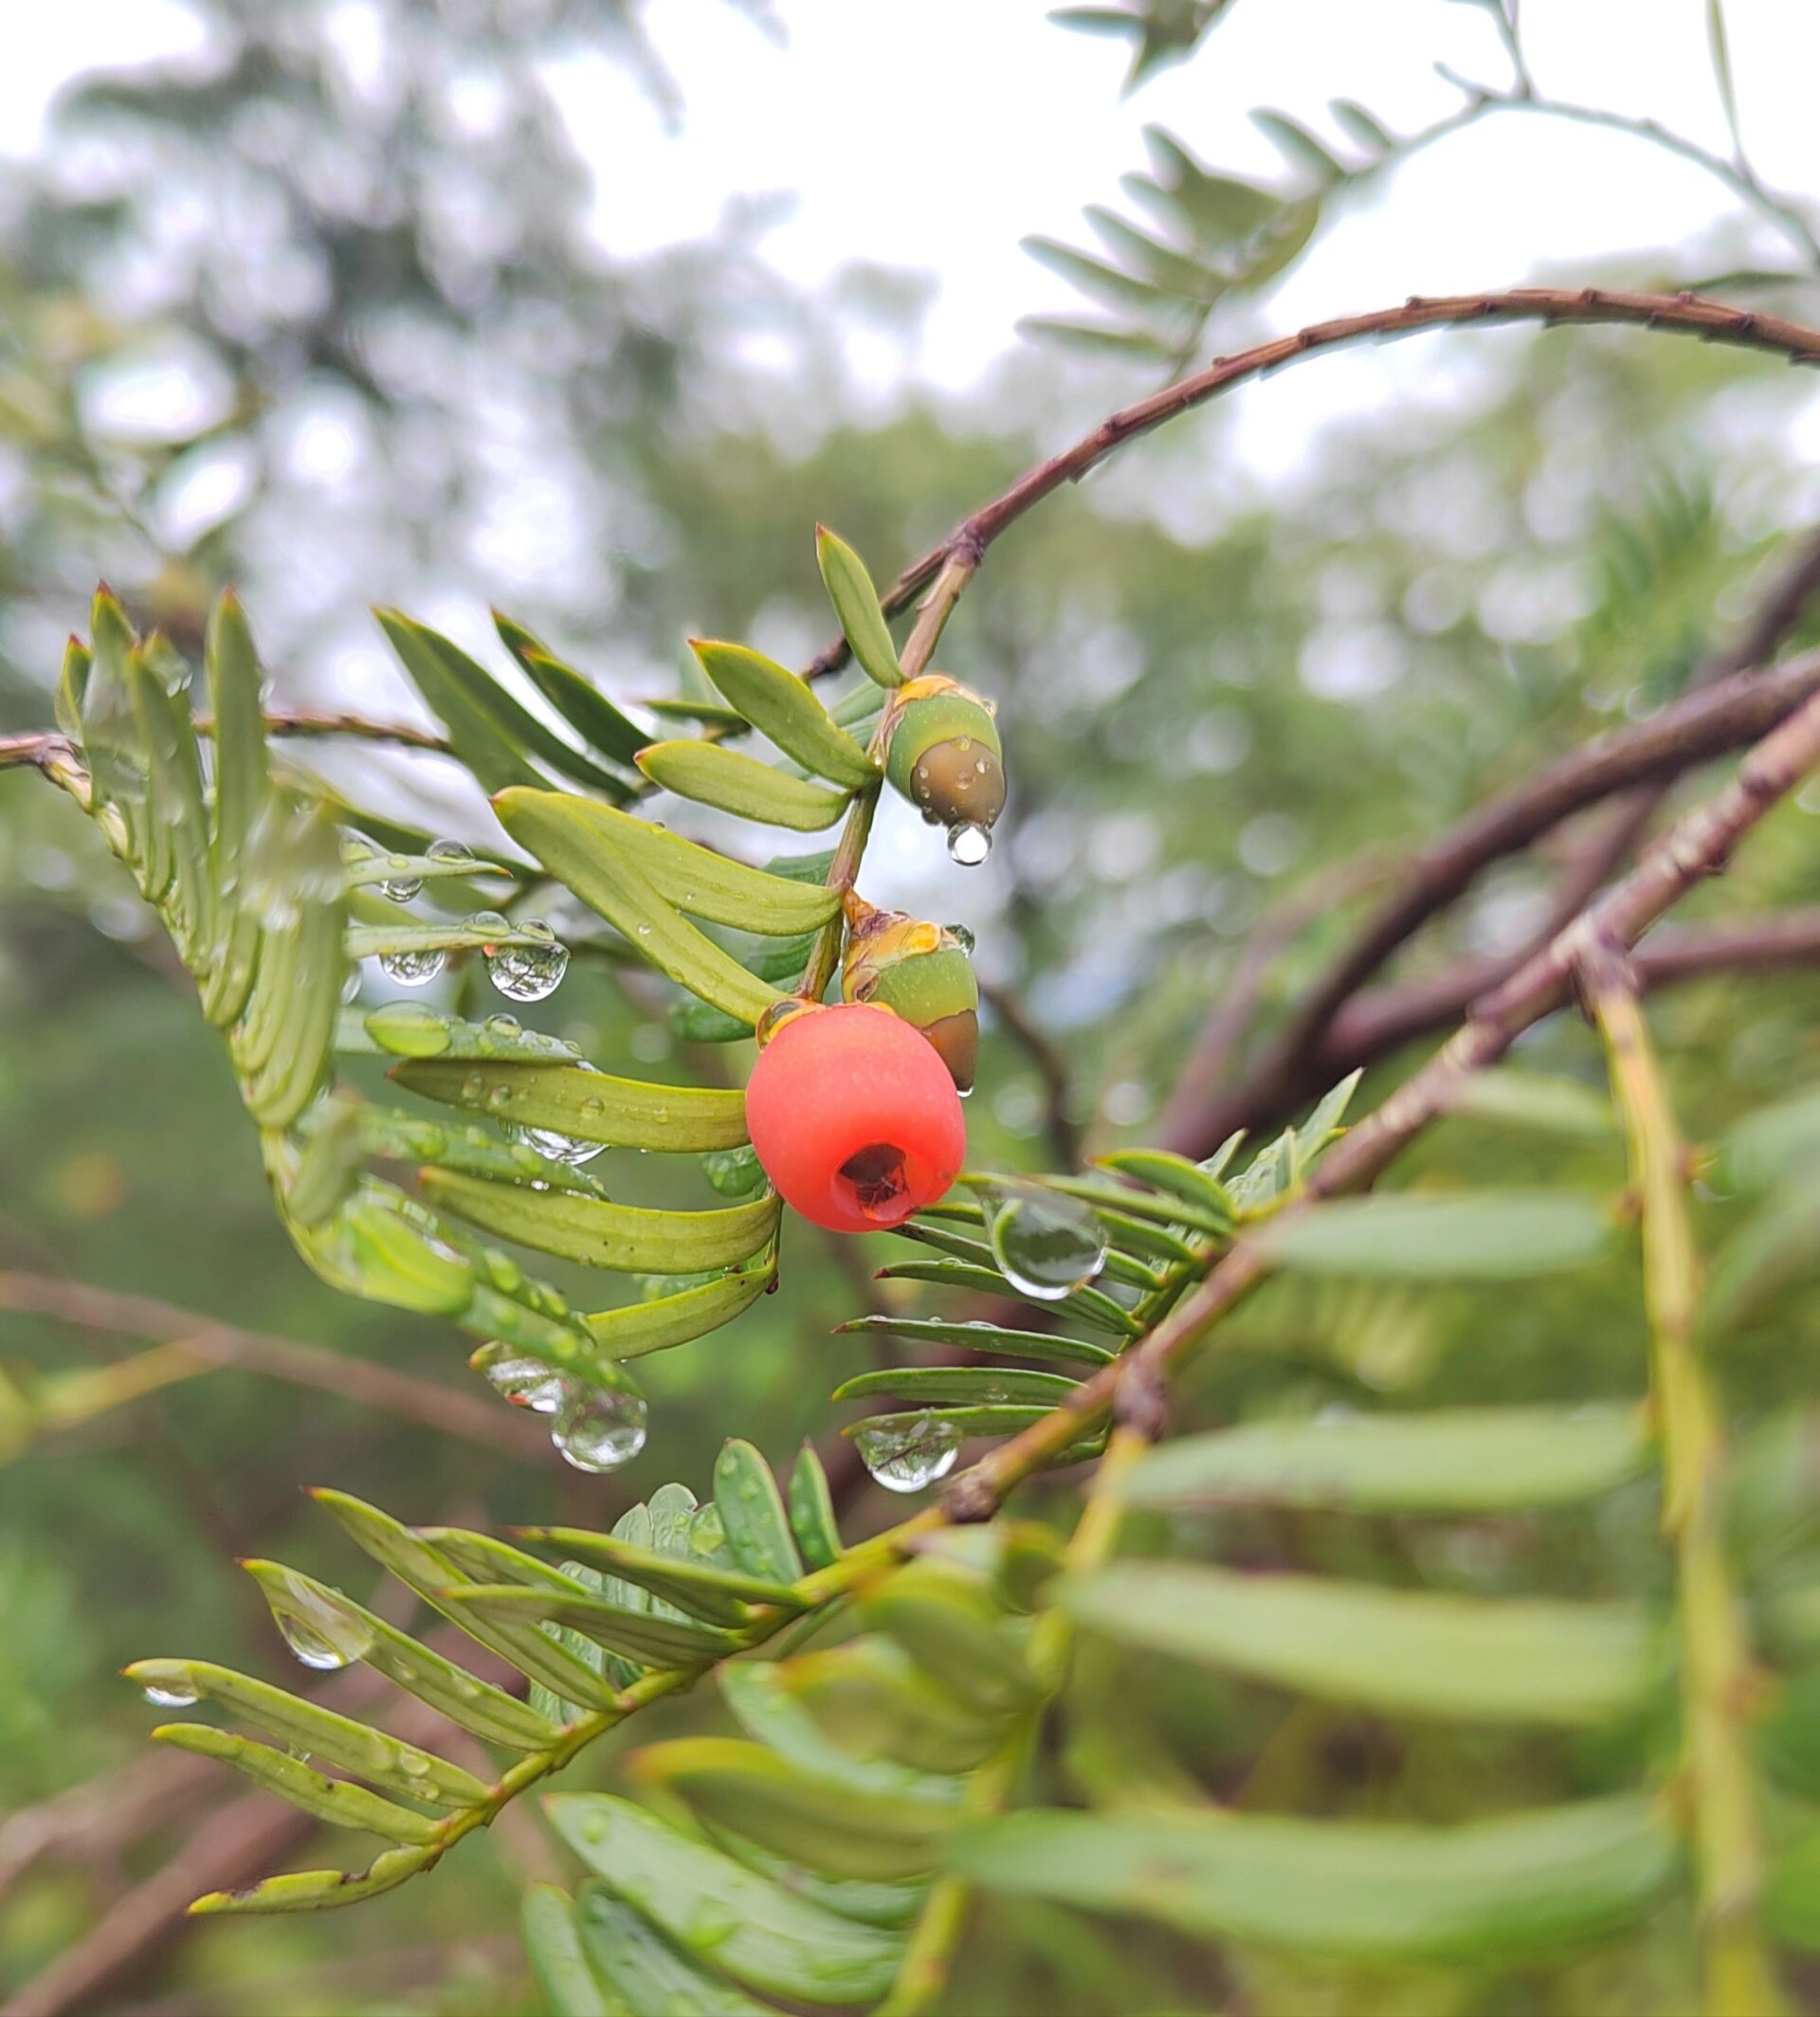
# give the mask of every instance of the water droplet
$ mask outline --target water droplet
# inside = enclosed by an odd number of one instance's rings
[[[956,941],[964,952],[971,956],[974,952],[976,945],[975,936],[970,928],[961,923],[950,923],[942,928],[947,935]]]
[[[424,1004],[395,1001],[381,1008],[366,1019],[369,1030],[390,1049],[402,1056],[420,1057],[439,1055],[449,1047],[451,1038],[446,1020]]]
[[[380,884],[381,893],[388,899],[397,903],[406,903],[416,898],[423,889],[424,880],[421,875],[409,872],[407,857],[394,854],[388,857],[388,867],[400,872],[388,876]]]
[[[915,1418],[858,1428],[853,1439],[865,1468],[876,1481],[890,1491],[905,1494],[920,1490],[945,1477],[956,1461],[960,1438],[952,1423],[925,1413]]]
[[[989,1239],[992,1253],[1006,1277],[1020,1293],[1037,1301],[1056,1301],[1092,1281],[1104,1265],[1109,1245],[1102,1224],[1087,1207],[1063,1193],[1033,1187],[1009,1191],[989,1207]]]
[[[502,1012],[488,1016],[483,1026],[488,1034],[500,1038],[515,1038],[522,1034],[522,1026],[515,1016]]]
[[[478,934],[509,934],[513,928],[503,914],[489,909],[471,914],[465,921],[467,926]]]
[[[739,1928],[741,1920],[722,1903],[711,1899],[703,1899],[690,1910],[684,1924],[684,1938],[688,1945],[699,1952],[706,1952],[725,1943]]]
[[[947,843],[950,858],[959,865],[971,867],[982,864],[990,854],[992,843],[990,831],[973,823],[962,823],[950,828]]]
[[[649,937],[651,926],[646,922],[640,922],[636,929],[636,934],[640,938]]]
[[[358,1618],[338,1611],[304,1581],[287,1578],[284,1590],[268,1590],[266,1595],[273,1618],[290,1649],[300,1663],[318,1671],[337,1671],[364,1657],[373,1644],[371,1629]]]
[[[294,1614],[286,1611],[276,1611],[274,1615],[280,1630],[297,1660],[305,1666],[317,1671],[335,1671],[349,1665],[357,1655],[346,1652],[312,1626]]]
[[[442,972],[446,961],[446,954],[440,948],[392,951],[379,955],[379,965],[388,977],[404,986],[418,987],[428,985]]]
[[[512,1000],[526,1002],[541,1001],[554,991],[566,973],[570,956],[567,948],[556,941],[550,927],[542,919],[528,919],[518,929],[540,939],[537,945],[501,946],[485,954],[488,973],[496,989]]]
[[[485,1101],[488,1106],[497,1110],[501,1110],[511,1103],[514,1097],[514,1090],[510,1085],[503,1082],[498,1082],[489,1087],[485,1095]]]
[[[352,1005],[358,997],[360,990],[360,977],[357,968],[349,973],[343,984],[340,998],[343,1005]]]
[[[173,1680],[158,1683],[146,1683],[142,1685],[142,1694],[147,1702],[159,1708],[175,1708],[191,1706],[199,1700],[199,1692],[188,1683]]]
[[[510,1404],[539,1415],[555,1415],[572,1394],[570,1384],[555,1370],[533,1358],[508,1354],[508,1348],[493,1347],[499,1354],[481,1363],[482,1373],[496,1391]]]
[[[397,1755],[397,1763],[404,1773],[414,1778],[422,1778],[428,1776],[431,1769],[431,1761],[423,1753],[402,1748]]]
[[[471,848],[462,842],[445,839],[439,839],[431,843],[426,850],[427,858],[435,862],[453,864],[472,863],[476,859]]]
[[[646,1444],[649,1410],[644,1397],[632,1391],[592,1388],[576,1390],[556,1413],[551,1438],[556,1450],[573,1467],[594,1474],[615,1470],[638,1455]]]

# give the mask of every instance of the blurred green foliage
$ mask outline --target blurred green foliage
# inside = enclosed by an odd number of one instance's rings
[[[61,641],[98,573],[185,644],[222,581],[241,583],[288,704],[404,711],[360,609],[379,595],[469,623],[497,599],[628,699],[670,684],[685,630],[752,640],[799,663],[827,639],[809,529],[829,520],[879,567],[931,541],[1131,380],[1046,374],[1016,425],[911,399],[885,420],[856,422],[828,306],[789,298],[754,255],[756,217],[734,216],[716,241],[620,269],[583,241],[584,181],[528,55],[534,36],[636,37],[613,8],[378,9],[380,56],[357,64],[324,8],[215,3],[215,56],[195,71],[91,82],[66,102],[44,159],[13,179],[0,251],[0,721],[41,724]],[[1145,1138],[1183,1053],[1261,917],[1305,881],[1409,845],[1556,753],[1672,695],[1749,609],[1778,542],[1813,506],[1792,430],[1810,392],[1779,367],[1642,336],[1496,334],[1421,338],[1473,364],[1429,400],[1359,413],[1273,497],[1231,480],[1218,409],[1045,507],[995,551],[949,636],[941,663],[998,700],[1014,788],[991,869],[959,885],[911,818],[882,827],[878,899],[940,899],[1066,1056],[1069,1113],[1098,1147]],[[792,1224],[780,1289],[728,1332],[648,1363],[653,1436],[631,1477],[603,1482],[521,1463],[320,1394],[222,1371],[30,1445],[0,1471],[0,1808],[19,1811],[138,1759],[147,1716],[115,1669],[166,1649],[274,1673],[281,1649],[237,1556],[278,1556],[366,1594],[357,1560],[297,1496],[318,1481],[377,1498],[405,1518],[605,1524],[660,1479],[703,1480],[730,1432],[778,1459],[835,1419],[825,1394],[871,1363],[864,1338],[828,1335],[864,1305],[880,1251],[840,1256]],[[275,1223],[225,1062],[144,913],[71,806],[15,774],[0,790],[0,1267],[128,1290],[451,1383],[473,1384],[446,1328],[339,1299],[303,1271]],[[1083,1657],[1081,1699],[1117,1704],[1065,1762],[1127,1804],[1190,1785],[1255,1808],[1448,1819],[1631,1783],[1646,1741],[1405,1725],[1103,1646]],[[1178,1426],[1353,1408],[1633,1397],[1645,1376],[1633,1254],[1509,1292],[1277,1282],[1243,1313],[1177,1398]],[[1006,1899],[984,1912],[947,2008],[1100,2012],[1216,2007],[1390,2013],[1672,2008],[1690,1963],[1672,1924],[1538,1980],[1323,1975],[1247,1953],[1223,1971],[1186,1940]],[[535,2008],[511,1925],[518,1888],[554,1851],[504,1834],[352,1917],[211,1927],[107,1992],[123,2007],[289,2013]],[[1438,1529],[1281,1511],[1139,1519],[1138,1535],[1199,1555],[1477,1593],[1660,1594],[1652,1490],[1636,1484],[1595,1508]],[[1814,1442],[1797,1424],[1820,1345],[1812,1255],[1798,1245],[1710,1349],[1763,1511],[1750,1546],[1804,1571],[1812,1543]],[[1702,983],[1650,1005],[1685,1126],[1702,1142],[1818,1075],[1814,978]],[[119,1855],[96,1832],[33,1865],[0,1904],[0,1987],[14,1989],[72,1946],[208,1818],[182,1808]],[[1407,1180],[1620,1188],[1621,1152],[1462,1117],[1417,1149]],[[535,1018],[610,1069],[687,1075],[655,995],[584,959]],[[1002,1024],[991,1026],[971,1119],[976,1163],[1045,1167],[1043,1077]],[[1691,915],[1798,903],[1810,889],[1819,799],[1782,809]],[[1550,863],[1523,858],[1498,870],[1403,968],[1509,946],[1536,922]],[[482,837],[481,812],[429,766],[322,751],[324,769],[412,819]],[[24,1378],[110,1359],[139,1342],[0,1314],[0,1365]],[[1339,899],[1316,914],[1271,972],[1262,1020],[1295,999],[1357,915]],[[1696,1230],[1710,1254],[1737,1240],[1751,1195],[1722,1160],[1702,1182]],[[1524,1046],[1524,1064],[1602,1083],[1591,1033],[1563,1016]],[[741,336],[762,325],[793,346],[790,383],[742,363]],[[655,1712],[656,1735],[719,1726],[708,1702]],[[485,994],[471,965],[447,985],[457,1005]]]

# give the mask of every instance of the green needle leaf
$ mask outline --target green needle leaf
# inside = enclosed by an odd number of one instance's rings
[[[399,1807],[346,1781],[336,1780],[280,1751],[213,1727],[191,1723],[161,1725],[151,1734],[155,1740],[228,1764],[306,1813],[333,1825],[374,1832],[400,1843],[427,1845],[441,1840],[444,1824]]]
[[[887,690],[902,682],[903,675],[874,583],[856,552],[825,526],[817,526],[817,559],[827,591],[855,660],[871,680]]]
[[[860,789],[877,782],[882,766],[833,720],[806,681],[783,665],[741,645],[691,639],[691,648],[710,681],[737,710],[781,750],[810,772],[838,785]]]
[[[609,847],[562,793],[512,790],[500,793],[494,806],[507,831],[576,896],[615,927],[642,957],[704,1001],[750,1027],[782,995],[759,980],[693,925],[686,922],[636,865]]]
[[[551,1796],[544,1805],[559,1835],[609,1889],[633,1897],[645,1915],[684,1951],[699,1948],[727,1976],[756,1990],[812,2006],[871,2004],[885,1994],[895,1976],[903,1943],[888,1933],[844,1919],[748,1869],[719,1851],[685,1839],[633,1804],[609,1795],[578,1793]]]
[[[833,790],[787,775],[755,758],[704,741],[681,739],[654,743],[640,754],[640,768],[653,783],[679,795],[755,822],[804,831],[825,829],[843,814],[853,793]]]
[[[422,1172],[425,1196],[495,1235],[538,1250],[608,1270],[635,1273],[687,1274],[734,1267],[759,1252],[774,1235],[780,1211],[774,1197],[713,1211],[673,1212],[620,1206],[574,1194],[540,1193],[432,1168]]]
[[[390,1074],[398,1084],[422,1097],[528,1128],[555,1132],[574,1139],[644,1150],[695,1152],[730,1149],[748,1141],[742,1091],[672,1086],[618,1078],[568,1063],[513,1059],[487,1063],[428,1058],[400,1064]]]
[[[993,1890],[1163,1922],[1193,1937],[1248,1941],[1285,1952],[1382,1964],[1453,1962],[1483,1967],[1488,1958],[1575,1945],[1618,1932],[1650,1912],[1678,1872],[1679,1848],[1650,1801],[1624,1796],[1451,1827],[1289,1819],[1226,1812],[1105,1815],[1031,1811],[958,1830],[945,1844],[946,1864],[956,1875]]]

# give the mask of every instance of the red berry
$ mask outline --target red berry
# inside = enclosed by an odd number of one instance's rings
[[[935,1048],[916,1028],[886,1009],[856,1004],[809,1008],[783,1021],[761,1051],[747,1088],[748,1133],[759,1161],[783,1199],[804,1217],[833,1231],[852,1232],[894,1226],[944,1194],[965,1161],[966,1131],[961,1105],[947,1067]]]

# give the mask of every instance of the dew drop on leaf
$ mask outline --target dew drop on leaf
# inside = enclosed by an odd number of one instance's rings
[[[957,942],[963,952],[971,956],[975,950],[976,942],[975,936],[970,928],[961,923],[949,923],[942,928],[944,932]]]
[[[399,950],[380,954],[379,965],[388,977],[404,986],[419,987],[428,985],[441,973],[446,964],[446,954],[443,950]]]
[[[556,1412],[552,1431],[553,1445],[569,1464],[592,1475],[615,1470],[637,1456],[646,1444],[649,1411],[644,1397],[631,1391],[589,1388],[575,1390]]]
[[[274,1611],[274,1617],[281,1632],[293,1654],[301,1664],[318,1671],[335,1671],[347,1666],[361,1654],[345,1642],[340,1643],[290,1611]]]
[[[174,1681],[168,1681],[158,1684],[143,1684],[142,1693],[145,1700],[155,1707],[173,1708],[191,1706],[199,1700],[199,1694],[192,1686]]]
[[[570,1382],[548,1365],[529,1357],[508,1354],[504,1348],[495,1348],[496,1354],[482,1363],[482,1375],[499,1394],[512,1405],[540,1415],[556,1415],[571,1393]]]
[[[948,851],[952,860],[959,865],[971,867],[982,864],[991,852],[992,837],[988,829],[972,823],[962,823],[950,828],[947,841]]]
[[[886,1489],[902,1494],[919,1491],[940,1480],[955,1466],[961,1438],[952,1423],[925,1413],[910,1421],[857,1428],[854,1435],[855,1447],[872,1479]]]
[[[543,919],[526,919],[517,930],[539,939],[535,945],[500,946],[484,954],[488,973],[496,989],[512,1000],[530,1003],[542,1000],[555,991],[565,975],[571,955]]]
[[[459,864],[471,863],[476,859],[471,848],[460,841],[440,839],[430,843],[426,851],[428,859],[443,863]]]
[[[1015,1190],[989,1206],[989,1241],[995,1260],[1013,1287],[1035,1301],[1056,1301],[1092,1281],[1104,1265],[1109,1245],[1102,1224],[1088,1208],[1065,1194],[1034,1188]]]
[[[407,867],[408,857],[393,855],[388,858],[388,865],[400,872],[390,876],[380,883],[381,893],[391,901],[405,903],[416,898],[423,890],[424,881],[421,875],[411,874]]]

